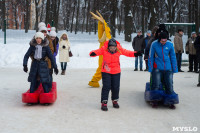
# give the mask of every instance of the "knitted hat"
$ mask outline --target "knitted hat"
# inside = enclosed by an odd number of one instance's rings
[[[51,27],[51,31],[56,31],[56,28],[55,27]]]
[[[151,34],[151,30],[148,30],[147,33],[148,35],[148,33]]]
[[[196,32],[192,32],[191,35],[192,36],[194,34],[196,34]]]
[[[40,27],[39,28],[40,33],[42,31],[47,31],[47,28],[45,26],[42,26]]]
[[[40,32],[37,32],[35,35],[35,39],[38,38],[42,38],[40,39],[44,40],[44,34]]]
[[[108,47],[111,46],[117,46],[116,40],[112,38],[111,38],[108,43]]]
[[[137,34],[139,32],[143,32],[140,30],[141,29],[137,30]]]
[[[159,40],[159,43],[161,39],[166,39],[167,41],[168,37],[168,34],[165,32],[161,32],[159,36],[158,42]]]
[[[46,24],[44,22],[40,22],[38,25],[38,28],[43,27],[43,26],[46,27]]]
[[[57,35],[58,34],[54,31],[50,31],[49,36],[56,37]]]

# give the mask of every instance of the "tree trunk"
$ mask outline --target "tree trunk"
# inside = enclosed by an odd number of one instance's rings
[[[195,18],[196,30],[195,28],[197,34],[199,31],[199,16],[200,18],[199,14],[198,9],[199,11],[198,0],[195,0]]]
[[[129,13],[130,9],[130,5],[131,5],[129,0],[124,0],[124,14],[125,20],[124,25],[125,23],[124,27],[125,25],[125,32],[124,30],[125,34],[125,41],[131,42],[131,38],[132,28],[132,18]]]
[[[30,0],[26,0],[26,11],[25,24],[25,33],[28,33],[29,26],[30,20],[30,3],[31,1]]]
[[[90,31],[89,30],[88,25],[89,25],[89,21],[90,17],[89,19],[90,15],[89,17],[90,13],[90,0],[88,2],[87,14],[86,25],[86,32]]]
[[[142,2],[142,13],[141,20],[142,18],[141,24],[142,22],[141,26],[142,24],[142,33],[144,36],[144,30],[145,30],[144,26],[145,12],[145,1],[144,0],[140,1]]]
[[[49,18],[50,14],[50,0],[47,0],[46,5],[46,17],[45,21],[46,25],[50,20],[50,16]]]
[[[74,5],[72,17],[71,29],[70,31],[72,34],[73,29],[73,25],[74,17],[76,6],[76,1],[74,1]]]
[[[76,23],[75,30],[75,34],[77,34],[78,28],[79,22],[78,24],[79,18],[79,14],[80,4],[80,0],[78,0],[77,15],[76,16]]]

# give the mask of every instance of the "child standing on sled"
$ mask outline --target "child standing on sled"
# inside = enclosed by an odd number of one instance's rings
[[[39,32],[37,32],[34,37],[32,41],[30,42],[30,46],[24,57],[23,64],[24,69],[23,67],[24,72],[27,72],[28,70],[27,64],[29,56],[32,55],[33,55],[33,61],[31,65],[28,81],[31,82],[30,89],[30,93],[32,93],[37,89],[36,85],[36,81],[39,80],[42,84],[44,91],[44,93],[48,93],[50,90],[51,89],[47,86],[50,82],[50,78],[48,66],[47,62],[45,60],[46,55],[51,61],[56,75],[57,73],[58,75],[58,71],[56,63],[49,47],[48,44],[49,43],[47,39],[45,38],[43,33]]]
[[[121,72],[119,59],[120,55],[124,55],[130,57],[136,57],[141,54],[136,52],[127,50],[122,48],[119,42],[114,39],[110,39],[110,40],[105,42],[104,46],[99,49],[91,51],[90,54],[91,57],[100,56],[98,55],[103,55],[103,60],[101,72],[102,72],[102,78],[103,86],[101,94],[101,104],[102,102],[101,108],[103,111],[107,111],[108,110],[107,105],[109,93],[110,89],[112,93],[111,100],[112,98],[113,107],[115,108],[119,108],[118,101],[119,97],[120,81],[120,76]]]
[[[174,49],[173,44],[171,41],[167,40],[168,36],[169,35],[165,32],[161,32],[158,38],[158,40],[154,41],[152,44],[149,55],[149,62],[148,60],[149,72],[153,73],[152,74],[152,81],[151,90],[159,90],[159,86],[161,82],[161,79],[164,81],[162,82],[165,87],[165,92],[166,96],[170,97],[171,96],[175,93],[173,89],[173,73],[177,73],[178,71],[176,57]],[[155,100],[157,99],[152,99],[152,107],[155,108],[158,106],[158,101]],[[175,107],[173,103],[168,104],[166,101],[166,103],[171,109],[175,109]]]

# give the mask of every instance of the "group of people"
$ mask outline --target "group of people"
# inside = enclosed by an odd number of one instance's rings
[[[24,69],[23,67],[24,72],[28,72],[28,68],[27,65],[29,57],[33,60],[32,61],[30,71],[28,78],[28,81],[31,82],[30,87],[30,93],[34,93],[37,89],[38,87],[41,82],[44,90],[44,93],[48,93],[52,88],[53,76],[53,68],[56,75],[58,74],[58,69],[56,63],[56,57],[59,50],[59,61],[61,64],[61,71],[62,69],[61,75],[65,75],[66,65],[67,67],[67,62],[69,62],[69,56],[70,44],[68,40],[68,37],[66,33],[63,33],[60,38],[61,39],[58,39],[55,27],[52,27],[50,32],[48,34],[47,28],[45,23],[42,22],[38,24],[39,32],[36,33],[33,38],[30,42],[30,46],[24,57],[23,64]]]
[[[119,42],[112,38],[105,42],[103,46],[96,50],[91,51],[89,55],[92,57],[103,55],[103,61],[101,69],[102,77],[102,81],[103,85],[101,93],[101,108],[104,112],[108,110],[107,106],[109,93],[110,89],[112,93],[111,97],[114,108],[119,108],[118,100],[119,98],[120,82],[120,78],[121,72],[119,59],[120,55],[124,55],[130,57],[135,57],[135,71],[139,70],[138,69],[138,57],[140,61],[140,71],[143,71],[142,62],[144,53],[144,59],[146,63],[146,67],[145,71],[149,71],[151,74],[150,78],[151,84],[151,90],[158,90],[161,82],[165,87],[165,92],[167,95],[171,95],[174,93],[173,86],[173,73],[182,72],[181,67],[181,57],[183,52],[183,48],[180,44],[182,43],[181,37],[184,31],[179,30],[174,40],[174,44],[169,40],[169,36],[168,32],[165,28],[165,25],[162,24],[158,26],[155,26],[152,30],[147,32],[147,36],[145,39],[141,34],[141,30],[137,30],[137,36],[133,40],[132,44],[135,51],[130,51],[123,48],[122,47]],[[56,75],[58,73],[58,69],[56,63],[56,56],[59,49],[59,60],[61,64],[62,75],[65,74],[66,67],[69,60],[69,53],[70,45],[67,34],[63,33],[59,40],[54,29],[47,35],[47,29],[44,23],[39,23],[39,30],[31,41],[30,46],[27,52],[24,57],[23,65],[24,67],[24,71],[27,72],[28,70],[27,63],[30,56],[32,60],[28,81],[31,82],[30,89],[30,93],[33,93],[38,87],[41,82],[45,93],[47,93],[51,90],[52,86],[53,76],[52,78],[53,68]],[[193,71],[192,61],[196,62],[195,59],[194,54],[200,52],[200,36],[196,37],[194,31],[191,38],[188,41],[186,45],[186,53],[189,54],[189,58],[190,62],[189,71]],[[157,101],[152,101],[152,107],[157,107],[158,105]],[[172,109],[176,109],[175,108],[174,104],[167,105]],[[198,68],[194,67],[194,69],[196,72]],[[200,83],[200,77],[199,80]]]

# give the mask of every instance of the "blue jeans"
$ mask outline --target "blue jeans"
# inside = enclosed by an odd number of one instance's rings
[[[67,62],[61,62],[61,70],[66,70],[67,64]]]
[[[140,56],[136,57],[135,58],[135,67],[137,70],[138,66],[138,58],[139,58],[140,65],[140,69],[144,68],[143,67],[143,56]]]
[[[168,94],[172,94],[174,92],[173,89],[173,74],[171,70],[162,70],[156,69],[154,68],[152,72],[152,85],[151,90],[159,90],[159,86],[161,82],[162,79],[162,82],[165,87],[165,93]]]
[[[101,102],[104,101],[108,101],[109,92],[111,89],[112,94],[111,95],[111,99],[114,100],[118,100],[119,98],[120,82],[120,73],[116,74],[111,74],[102,72],[102,81],[103,85],[101,95]]]
[[[181,70],[181,66],[182,58],[182,53],[176,53],[176,57],[177,61],[178,70]]]

